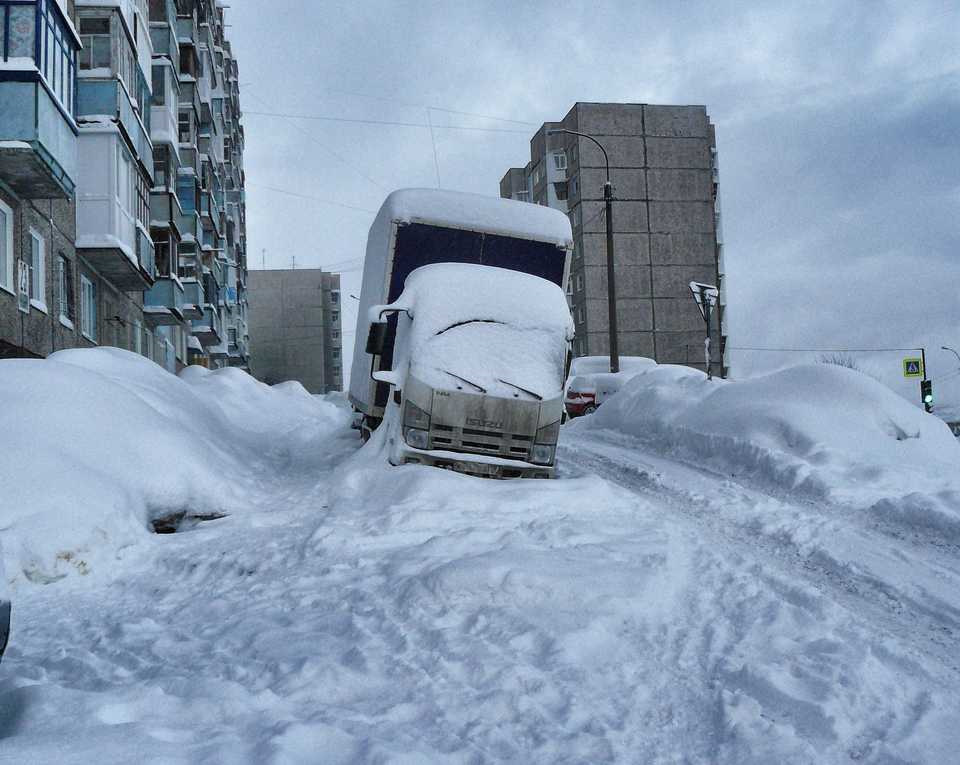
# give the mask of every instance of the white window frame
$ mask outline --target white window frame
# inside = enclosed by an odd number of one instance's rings
[[[335,311],[331,311],[331,322],[337,322],[340,320],[340,316],[339,311],[333,310]]]
[[[72,266],[71,261],[62,254],[57,256],[58,296],[58,315],[60,323],[69,329],[75,329],[73,321],[70,317],[70,290],[68,290],[68,283],[72,278],[72,274],[69,270]]]
[[[0,263],[0,288],[5,290],[15,295],[14,280],[13,233],[13,221],[14,217],[12,208],[0,200],[0,214],[4,219],[4,228],[2,241],[0,241],[0,255],[2,259]]]
[[[81,305],[80,318],[81,332],[82,336],[96,344],[97,338],[96,324],[97,320],[96,312],[96,285],[89,279],[85,276],[81,274]]]
[[[582,291],[584,287],[584,279],[582,273],[578,272],[575,276],[575,291]]]
[[[44,238],[36,229],[30,228],[30,305],[44,313],[48,313],[46,301],[46,251]]]
[[[567,170],[567,160],[565,152],[553,152],[554,164],[554,168],[557,170]]]

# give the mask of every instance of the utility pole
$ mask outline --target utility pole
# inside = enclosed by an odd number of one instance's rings
[[[598,146],[604,157],[606,172],[606,180],[604,186],[604,194],[606,225],[606,243],[608,294],[608,315],[610,366],[610,371],[614,373],[619,372],[619,362],[617,316],[615,278],[615,269],[613,227],[613,190],[611,181],[608,155],[603,146],[597,139],[590,135],[567,129],[558,128],[546,130],[547,134],[565,133],[588,139]]]
[[[266,248],[262,249],[262,270],[266,270]]]

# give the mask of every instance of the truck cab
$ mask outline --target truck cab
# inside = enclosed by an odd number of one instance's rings
[[[573,327],[563,290],[543,278],[510,270],[473,264],[440,263],[419,268],[409,275],[402,295],[393,303],[371,307],[367,350],[377,357],[388,329],[387,318],[397,316],[392,369],[372,371],[372,378],[391,387],[382,422],[389,460],[393,464],[425,464],[471,474],[503,478],[522,477],[549,478],[555,476],[555,453],[563,411],[563,387],[569,360]]]

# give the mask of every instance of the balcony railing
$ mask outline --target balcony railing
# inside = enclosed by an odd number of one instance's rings
[[[45,88],[38,82],[0,81],[0,170],[0,176],[22,198],[68,198],[73,195],[77,176],[77,145],[76,128],[57,106]]]
[[[178,324],[184,317],[184,287],[177,279],[170,277],[165,277],[158,280],[151,289],[144,293],[144,315],[145,321],[155,327]]]
[[[121,125],[135,147],[138,159],[152,172],[152,144],[148,133],[133,107],[124,89],[118,80],[81,80],[78,84],[77,108],[78,118],[82,121],[84,117],[108,117],[116,121]]]
[[[192,321],[192,330],[193,334],[200,342],[205,347],[217,345],[221,343],[222,335],[222,327],[218,309],[216,307],[206,306],[203,310],[203,314],[201,318]]]

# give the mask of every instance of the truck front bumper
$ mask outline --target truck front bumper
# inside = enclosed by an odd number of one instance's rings
[[[510,478],[555,478],[555,465],[536,465],[529,462],[479,454],[440,450],[421,450],[404,443],[398,450],[396,464],[420,464],[447,469],[470,475],[503,479]]]

